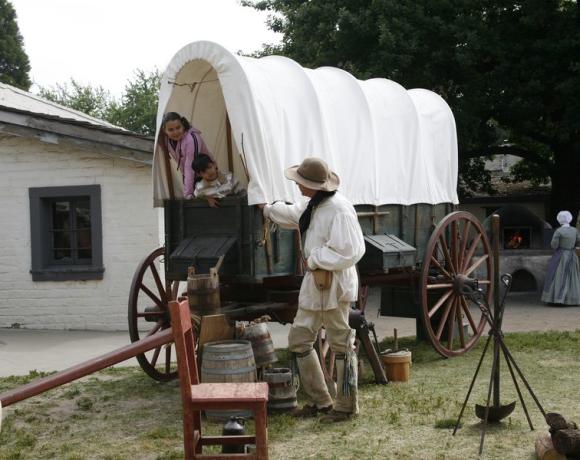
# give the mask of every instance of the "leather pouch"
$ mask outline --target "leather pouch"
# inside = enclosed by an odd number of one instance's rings
[[[332,282],[333,272],[321,269],[317,269],[312,271],[316,287],[320,290],[326,290],[330,289]]]

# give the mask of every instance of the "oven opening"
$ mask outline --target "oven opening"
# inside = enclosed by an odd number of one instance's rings
[[[531,227],[504,227],[503,231],[503,235],[504,249],[531,249]]]

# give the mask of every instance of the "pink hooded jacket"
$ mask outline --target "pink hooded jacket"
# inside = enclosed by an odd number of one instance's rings
[[[209,156],[213,159],[213,156],[207,147],[201,136],[201,131],[193,127],[188,130],[178,142],[174,148],[169,140],[167,140],[167,150],[171,156],[176,162],[178,166],[178,170],[181,171],[183,180],[183,194],[184,198],[189,199],[193,198],[195,173],[192,168],[192,164],[196,153],[196,143],[197,145],[197,154],[205,154]]]

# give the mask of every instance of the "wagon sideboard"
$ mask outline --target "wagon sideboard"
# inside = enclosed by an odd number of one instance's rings
[[[210,268],[215,265],[220,257],[224,256],[221,275],[224,280],[245,283],[260,283],[264,277],[291,275],[298,273],[296,232],[273,226],[266,245],[264,238],[264,222],[261,211],[255,206],[248,206],[246,195],[227,197],[220,201],[220,208],[210,208],[205,200],[165,200],[165,211],[166,277],[171,280],[186,280],[188,266],[195,266],[197,273],[208,273]],[[390,271],[405,267],[413,268],[422,261],[429,237],[436,223],[452,210],[452,204],[416,204],[410,205],[356,206],[366,242],[366,254],[359,263],[360,275],[386,274]]]

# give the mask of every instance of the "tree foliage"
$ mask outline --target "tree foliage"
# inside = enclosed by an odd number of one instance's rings
[[[0,0],[0,81],[13,86],[28,90],[31,84],[29,76],[30,66],[28,57],[24,50],[23,40],[20,34],[16,19],[16,13],[11,3],[6,0]]]
[[[457,121],[462,176],[465,183],[486,185],[472,167],[482,163],[469,159],[495,154],[514,154],[526,160],[515,170],[516,177],[544,181],[549,178],[552,184],[552,212],[565,207],[576,213],[580,207],[580,187],[575,186],[580,164],[580,7],[575,0],[427,0],[423,1],[377,0],[265,0],[244,2],[247,6],[271,12],[269,28],[283,34],[281,45],[263,48],[262,54],[278,53],[286,55],[306,66],[332,65],[348,70],[359,78],[388,77],[409,88],[424,87],[439,93],[451,106]]]
[[[128,81],[120,103],[114,105],[111,109],[107,120],[114,124],[139,133],[152,136],[155,134],[155,130],[157,110],[158,94],[161,76],[158,70],[148,73],[138,69],[135,73],[135,80]]]
[[[155,129],[157,106],[157,99],[160,82],[160,74],[157,69],[149,73],[142,70],[136,70],[134,79],[127,82],[124,92],[119,100],[115,99],[111,94],[100,86],[83,85],[71,78],[70,83],[58,84],[54,87],[50,88],[41,87],[38,94],[44,98],[138,133],[151,136],[155,134]]]
[[[38,91],[38,95],[46,99],[103,120],[107,120],[112,107],[116,104],[110,93],[100,86],[96,87],[89,85],[84,85],[71,78],[70,83],[58,84],[53,88],[40,87]]]

